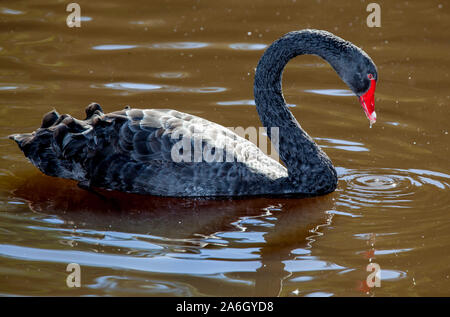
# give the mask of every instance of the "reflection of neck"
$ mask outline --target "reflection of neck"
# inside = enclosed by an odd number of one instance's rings
[[[336,208],[332,195],[320,197],[305,199],[277,199],[276,202],[272,200],[268,202],[269,206],[263,209],[271,212],[266,221],[273,224],[273,226],[264,226],[264,242],[259,252],[261,265],[256,271],[255,280],[255,292],[254,296],[284,296],[288,295],[283,288],[283,281],[294,276],[297,272],[293,269],[292,265],[285,264],[295,262],[297,256],[295,250],[300,248],[308,250],[318,234],[311,232],[311,228],[315,228],[330,225],[332,216],[325,212]],[[264,215],[260,220],[266,220]]]

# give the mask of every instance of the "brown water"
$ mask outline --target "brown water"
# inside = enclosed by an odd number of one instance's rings
[[[0,295],[19,295],[272,296],[425,296],[450,295],[450,177],[449,164],[450,8],[446,1],[381,1],[381,28],[368,28],[366,22],[368,1],[161,1],[79,1],[82,14],[81,28],[66,27],[66,1],[1,1],[0,9]],[[252,95],[254,69],[265,47],[284,33],[309,27],[328,30],[362,47],[376,62],[379,72],[376,99],[378,121],[371,129],[356,99],[325,62],[316,57],[300,56],[289,63],[283,77],[285,96],[295,116],[333,160],[340,177],[338,190],[330,195],[308,199],[286,199],[200,200],[156,198],[114,193],[109,204],[78,188],[74,182],[44,176],[31,165],[7,135],[19,132],[30,132],[39,126],[43,113],[53,109],[82,118],[86,105],[93,101],[101,103],[105,112],[115,111],[128,104],[140,108],[171,108],[201,116],[226,126],[260,127]],[[69,288],[66,284],[66,265],[73,262],[81,265],[81,288]],[[369,288],[366,284],[368,263],[377,263],[381,269],[381,286]]]

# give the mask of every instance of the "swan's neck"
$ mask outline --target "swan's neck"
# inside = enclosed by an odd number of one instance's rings
[[[330,159],[301,127],[287,106],[282,93],[282,72],[288,61],[296,56],[304,54],[312,54],[319,55],[330,63],[334,67],[335,62],[332,55],[326,55],[326,40],[316,34],[302,31],[289,33],[271,45],[266,51],[259,62],[255,75],[254,92],[258,113],[264,127],[266,127],[268,136],[272,139],[271,128],[279,128],[279,156],[287,167],[290,180],[298,185],[310,188],[314,191],[320,185],[316,183],[322,181],[318,178],[325,177],[325,182],[336,182],[336,173]]]

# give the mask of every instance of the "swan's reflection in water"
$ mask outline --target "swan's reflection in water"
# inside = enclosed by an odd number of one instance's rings
[[[30,208],[42,222],[35,229],[59,234],[58,240],[69,250],[82,252],[90,259],[82,265],[143,271],[163,279],[173,279],[166,282],[191,283],[196,292],[191,295],[211,294],[207,279],[219,277],[224,285],[217,293],[232,296],[275,296],[281,293],[283,280],[292,274],[286,268],[285,261],[292,263],[298,254],[298,249],[308,249],[316,228],[329,223],[330,216],[325,212],[333,208],[333,195],[315,198],[279,198],[203,199],[166,198],[102,191],[104,199],[76,187],[74,182],[38,175],[27,178],[15,188],[14,194],[28,201]],[[39,259],[51,262],[58,261],[58,253],[51,253],[48,259]],[[77,256],[73,255],[72,261],[77,262]],[[41,249],[39,244],[30,247]]]

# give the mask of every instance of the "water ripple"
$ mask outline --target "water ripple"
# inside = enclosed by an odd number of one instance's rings
[[[231,101],[221,101],[217,102],[218,105],[225,106],[233,106],[237,105],[239,106],[246,105],[250,105],[254,106],[256,105],[254,100],[233,100]]]
[[[159,73],[154,73],[154,77],[160,78],[171,79],[175,79],[188,77],[190,75],[186,72],[161,72]]]
[[[305,90],[305,92],[306,92],[323,95],[334,96],[354,96],[354,94],[353,92],[349,90],[339,89],[315,89],[313,90]]]
[[[234,44],[230,44],[229,47],[236,50],[262,50],[266,48],[268,46],[264,44],[242,43],[232,43]]]
[[[23,11],[15,10],[7,8],[2,8],[1,11],[1,13],[11,15],[20,15],[25,13]]]
[[[203,48],[208,46],[211,44],[200,42],[168,42],[164,43],[155,43],[147,45],[127,44],[108,44],[96,45],[91,48],[97,50],[121,50],[139,48],[162,49],[194,49]]]
[[[169,85],[163,85],[142,83],[122,82],[112,82],[114,83],[98,84],[94,84],[90,86],[93,88],[108,88],[122,91],[126,94],[136,92],[151,91],[156,90],[165,92],[202,93],[216,93],[226,91],[226,88],[222,87],[185,87]]]
[[[189,266],[184,258],[174,258],[166,256],[140,257],[136,257],[125,255],[99,254],[94,252],[74,251],[70,249],[64,250],[45,249],[19,246],[6,244],[0,244],[0,256],[31,261],[62,263],[78,263],[82,265],[94,267],[104,267],[106,263],[111,263],[114,268],[138,271],[168,273],[166,274],[183,272],[184,274],[203,275],[207,275],[234,272],[254,272],[260,265],[258,261],[250,261],[208,260],[199,258],[189,259]]]
[[[117,82],[119,83],[109,83],[104,85],[105,87],[118,90],[152,90],[161,89],[162,87],[163,86],[151,84],[137,83]]]
[[[208,43],[198,42],[169,42],[165,43],[157,43],[151,44],[147,47],[153,48],[160,49],[192,49],[203,48],[209,46],[209,44]]]
[[[364,206],[368,207],[372,206],[383,207],[412,208],[421,202],[424,203],[431,201],[435,202],[433,208],[438,208],[440,204],[448,204],[444,199],[439,200],[436,195],[443,192],[438,190],[446,190],[450,188],[450,175],[442,173],[424,170],[412,169],[383,169],[361,170],[347,170],[339,167],[338,172],[341,182],[340,186],[343,192],[339,200],[338,204],[358,209]],[[417,198],[424,190],[424,186],[432,186],[437,190],[433,191],[426,191],[426,197]],[[429,197],[430,193],[434,193],[434,197]]]
[[[322,148],[332,148],[337,149],[354,152],[362,152],[369,151],[369,149],[365,147],[363,143],[356,142],[338,139],[324,138],[314,138],[319,141],[321,149]]]
[[[106,45],[101,45],[93,46],[92,48],[95,50],[119,50],[130,49],[138,47],[137,45],[129,45],[111,44],[104,44]]]

